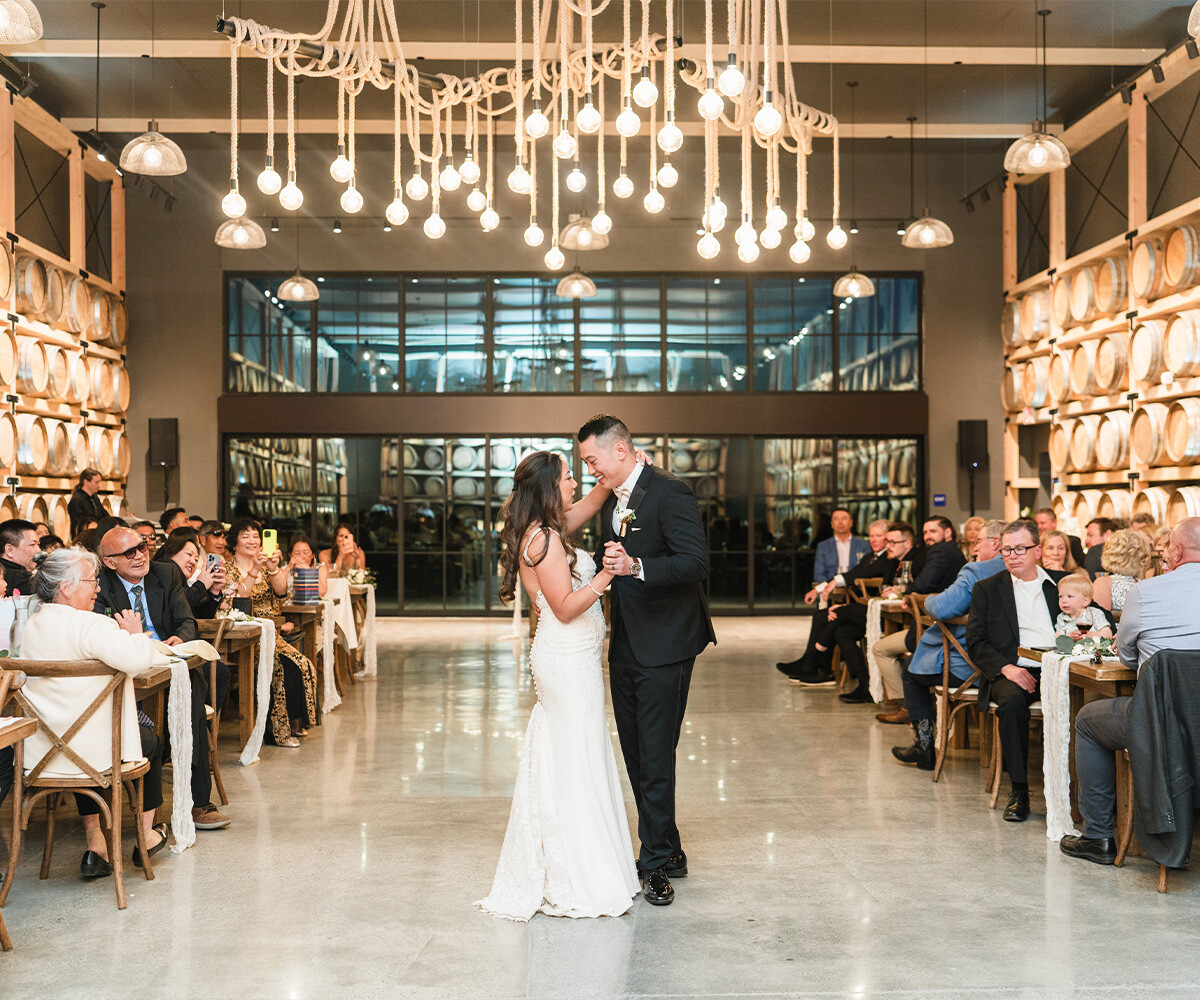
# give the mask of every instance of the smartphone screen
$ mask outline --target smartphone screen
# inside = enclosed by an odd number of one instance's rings
[[[277,531],[274,529],[264,529],[262,532],[263,539],[262,548],[263,553],[268,557],[272,555],[278,550],[277,537]]]

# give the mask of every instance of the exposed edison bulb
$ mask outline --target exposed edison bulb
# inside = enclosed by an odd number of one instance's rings
[[[639,117],[632,107],[627,105],[618,115],[615,123],[618,134],[626,138],[631,138],[639,133],[641,122]]]
[[[767,102],[757,112],[754,119],[754,127],[761,136],[769,138],[775,135],[782,128],[783,122],[782,115],[773,103]]]
[[[439,184],[442,190],[449,192],[456,191],[460,186],[462,180],[459,172],[452,163],[448,163],[441,171],[439,175]]]
[[[816,233],[814,224],[805,216],[799,221],[794,229],[794,235],[802,242],[809,242],[815,237]]]
[[[234,243],[239,246],[243,246],[249,242],[250,236],[249,229],[243,224],[239,223],[235,228],[232,234],[232,238]]]
[[[918,236],[921,243],[926,245],[931,244],[934,240],[936,235],[932,227],[927,224],[920,229]]]
[[[527,136],[532,139],[540,139],[547,134],[549,127],[549,120],[537,103],[534,108],[525,119],[525,131]]]
[[[735,242],[740,246],[757,241],[757,232],[752,223],[747,220],[742,223],[735,232]]]
[[[526,195],[530,192],[532,183],[530,175],[522,162],[518,161],[508,176],[507,180],[508,186],[512,192],[521,195]]]
[[[708,228],[713,232],[720,232],[725,226],[728,215],[728,208],[718,194],[715,194],[708,211],[708,220],[709,224]]]
[[[152,144],[144,151],[142,159],[143,165],[150,168],[157,168],[161,166],[163,161],[163,157],[161,149],[158,144]]]
[[[593,134],[598,131],[602,123],[601,115],[592,103],[590,97],[577,114],[576,122],[580,130],[587,134]]]
[[[836,223],[826,236],[827,243],[831,249],[840,250],[846,246],[848,241],[848,236],[844,229]]]
[[[581,169],[577,161],[566,177],[566,185],[569,190],[574,193],[580,193],[585,189],[587,181],[586,176]]]
[[[613,192],[618,198],[627,199],[633,194],[634,188],[633,181],[623,172],[613,181]]]
[[[423,230],[426,236],[431,239],[439,239],[444,236],[446,229],[446,223],[439,214],[433,214],[426,219],[423,226]]]
[[[279,196],[281,207],[289,211],[296,211],[303,204],[303,195],[296,183],[294,171],[290,171],[287,184],[281,190]]]
[[[658,132],[657,140],[659,148],[664,152],[669,154],[677,151],[681,148],[683,141],[683,133],[673,120],[668,120]]]
[[[781,243],[781,236],[780,231],[767,226],[759,234],[758,238],[759,242],[764,249],[772,250],[778,247]]]
[[[788,220],[786,211],[782,209],[781,205],[776,201],[767,212],[765,219],[766,225],[773,230],[780,231],[786,227]]]
[[[544,240],[544,233],[540,226],[535,222],[531,222],[524,232],[524,239],[527,245],[531,247],[537,247],[541,245]]]
[[[257,186],[262,193],[271,196],[277,194],[282,186],[282,178],[273,166],[272,157],[268,156],[266,165],[257,177]]]
[[[601,208],[596,212],[591,221],[591,227],[592,231],[599,235],[607,235],[612,230],[612,218]]]
[[[1028,161],[1031,166],[1037,168],[1044,167],[1048,161],[1048,153],[1040,141],[1035,141],[1035,143],[1028,153]]]
[[[594,241],[593,230],[588,226],[583,226],[578,231],[575,238],[579,249],[589,249],[592,245]]]
[[[698,112],[704,120],[716,120],[724,111],[724,102],[721,96],[712,86],[711,79],[707,88],[698,101]]]
[[[759,258],[760,252],[759,245],[755,242],[748,242],[739,246],[738,251],[738,259],[747,264],[753,263]]]
[[[458,172],[463,183],[470,185],[475,185],[480,178],[481,174],[479,166],[473,158],[469,152]]]
[[[643,68],[643,75],[633,89],[632,94],[634,102],[640,107],[647,108],[654,104],[658,98],[658,88],[649,77],[647,71]]]
[[[483,211],[487,205],[486,197],[482,191],[476,187],[467,196],[466,203],[469,210],[478,213]]]
[[[405,190],[409,197],[416,201],[421,201],[429,194],[429,188],[428,184],[419,172],[415,172],[406,183]]]
[[[665,206],[665,200],[662,194],[658,191],[657,187],[651,187],[643,199],[643,204],[645,209],[652,214],[657,214],[662,211]]]
[[[343,144],[339,144],[338,153],[335,159],[331,162],[329,170],[333,179],[339,183],[347,183],[353,175],[353,166],[349,160],[345,155]]]
[[[789,256],[792,261],[797,264],[802,264],[807,262],[810,258],[811,254],[811,250],[808,244],[798,239],[789,249]]]
[[[395,191],[393,201],[389,204],[385,210],[385,217],[389,224],[395,226],[399,226],[405,223],[409,216],[409,211],[406,205],[401,198],[399,187]]]
[[[492,208],[488,207],[481,213],[480,218],[481,229],[486,232],[494,231],[498,227],[499,221],[498,213]]]
[[[657,173],[657,179],[659,186],[668,189],[672,188],[677,184],[679,177],[677,169],[668,161],[661,166]]]
[[[565,256],[556,244],[550,248],[545,255],[544,260],[546,267],[551,270],[556,271],[562,268],[565,263]]]
[[[232,181],[230,190],[224,197],[221,204],[222,210],[227,217],[235,219],[244,216],[246,209],[246,203],[244,198],[238,191],[236,181]]]
[[[710,232],[706,232],[699,240],[697,244],[697,250],[699,254],[703,259],[710,260],[716,257],[720,250],[720,244],[716,237]]]
[[[857,278],[852,278],[848,285],[847,291],[851,298],[860,298],[862,294],[862,286]]]
[[[340,203],[344,211],[350,214],[354,214],[360,211],[363,206],[363,196],[352,183],[343,192],[340,199]]]
[[[737,64],[732,52],[727,66],[721,73],[718,79],[718,88],[725,97],[734,98],[740,96],[745,87],[745,77]]]
[[[572,134],[563,127],[555,137],[552,144],[552,148],[556,156],[560,159],[568,159],[576,155],[577,148],[577,144]]]

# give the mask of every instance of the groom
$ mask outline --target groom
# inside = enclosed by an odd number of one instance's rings
[[[638,810],[639,862],[645,899],[655,905],[669,905],[675,896],[669,878],[687,875],[687,864],[675,818],[675,759],[695,656],[715,639],[702,586],[708,572],[706,537],[695,496],[684,482],[637,460],[629,428],[615,416],[599,415],[588,421],[578,433],[583,461],[600,484],[614,491],[600,513],[602,552],[596,553],[596,564],[616,574],[611,599],[610,679],[614,713],[623,754]]]

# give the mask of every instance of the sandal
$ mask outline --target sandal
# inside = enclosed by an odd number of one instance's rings
[[[169,835],[169,826],[165,823],[155,824],[150,831],[159,834],[159,840],[152,846],[147,848],[147,856],[152,857],[166,846]],[[135,867],[139,868],[143,867],[140,848],[135,847],[133,853],[133,863]]]

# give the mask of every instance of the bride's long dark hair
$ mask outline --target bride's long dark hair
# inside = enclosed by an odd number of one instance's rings
[[[543,525],[558,535],[568,556],[572,576],[576,577],[576,554],[570,542],[559,482],[563,473],[563,460],[558,454],[539,450],[525,457],[515,470],[513,491],[502,507],[499,516],[504,525],[500,533],[502,546],[500,565],[503,574],[498,596],[507,604],[514,598],[519,572],[522,543],[529,528],[534,525]],[[545,548],[534,562],[535,566],[545,555]]]

